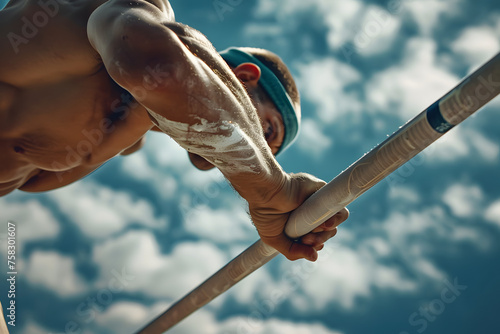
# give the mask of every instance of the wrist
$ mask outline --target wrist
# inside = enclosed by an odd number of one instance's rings
[[[289,175],[283,171],[281,167],[274,160],[274,164],[257,173],[253,174],[227,175],[226,176],[236,190],[248,203],[250,208],[257,208],[273,207],[273,201],[277,196],[277,194],[281,193],[289,181]]]

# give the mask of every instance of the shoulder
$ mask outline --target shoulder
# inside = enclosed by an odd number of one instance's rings
[[[90,18],[90,24],[94,23],[97,21],[106,21],[104,20],[112,21],[116,18],[122,17],[128,13],[140,10],[148,12],[159,18],[170,21],[174,21],[175,19],[174,12],[168,0],[137,0],[133,1],[127,0],[108,0],[110,1],[105,1],[98,7],[94,10]]]
[[[105,2],[91,13],[87,23],[87,34],[90,42],[96,50],[103,50],[105,46],[110,47],[111,42],[126,38],[122,35],[140,35],[143,41],[143,33],[152,30],[162,23],[171,22],[175,21],[174,13],[168,1],[164,0],[137,0],[133,1],[127,0],[110,0]],[[98,45],[103,43],[106,45]]]

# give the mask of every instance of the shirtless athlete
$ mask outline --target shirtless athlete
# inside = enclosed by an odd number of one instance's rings
[[[203,35],[190,27],[175,22],[173,10],[167,0],[11,0],[0,14],[0,197],[16,189],[33,192],[55,189],[78,180],[118,154],[128,154],[140,148],[145,133],[151,130],[162,130],[187,150],[194,165],[201,169],[217,167],[249,205],[250,214],[262,240],[292,260],[303,258],[314,261],[324,242],[335,235],[337,226],[347,218],[349,212],[344,209],[310,234],[297,241],[289,240],[282,231],[290,213],[325,183],[307,174],[290,175],[284,172],[273,156],[291,142],[296,133],[300,111],[299,98],[289,72],[276,56],[264,50],[252,49],[229,50],[221,57]]]

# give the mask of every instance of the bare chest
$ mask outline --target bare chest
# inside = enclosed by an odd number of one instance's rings
[[[17,0],[13,4],[0,12],[0,60],[0,81],[19,87],[43,83],[69,75],[87,75],[96,71],[100,65],[100,58],[88,41],[86,30],[88,18],[93,8],[100,3],[96,1],[73,1],[69,2],[49,1],[37,1]],[[90,5],[95,2],[94,6]]]
[[[0,131],[0,151],[5,161],[9,158],[23,164],[46,170],[64,169],[86,164],[100,164],[137,141],[151,125],[145,110],[113,82],[103,67],[99,56],[89,43],[86,32],[87,19],[94,8],[106,1],[102,0],[75,0],[66,2],[52,1],[33,1],[20,0],[0,12],[0,42]]]
[[[0,145],[5,151],[21,155],[25,162],[37,168],[45,170],[59,170],[71,168],[81,165],[97,165],[109,159],[133,144],[152,126],[144,109],[132,99],[130,95],[112,82],[107,73],[103,70],[90,77],[76,77],[35,87],[21,89],[5,85],[0,85],[0,99],[3,95],[5,103],[0,107]]]

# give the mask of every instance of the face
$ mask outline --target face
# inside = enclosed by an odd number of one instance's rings
[[[255,106],[260,119],[264,134],[266,140],[273,154],[276,154],[280,148],[283,142],[284,138],[284,126],[282,117],[272,102],[265,98],[261,98],[254,96],[256,94],[249,93]]]

